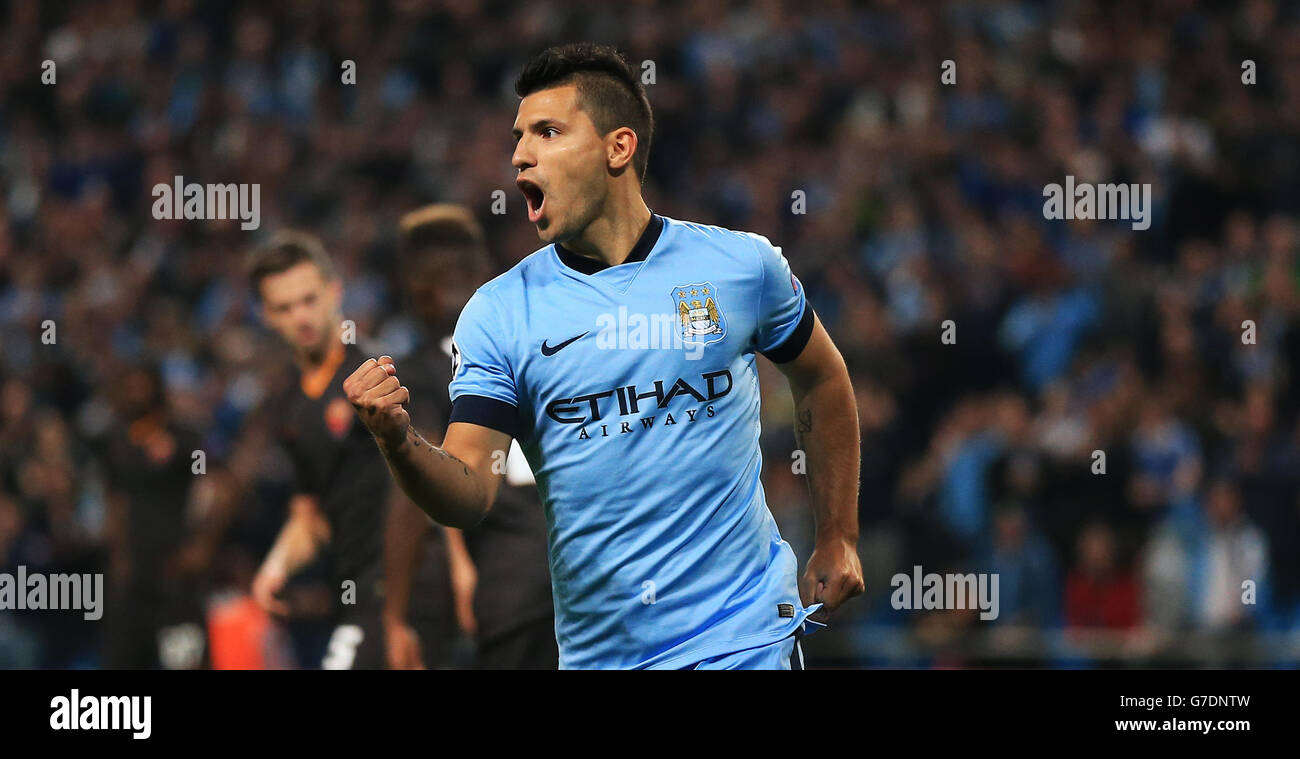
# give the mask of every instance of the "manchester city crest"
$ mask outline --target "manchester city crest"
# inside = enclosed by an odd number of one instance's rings
[[[672,292],[676,310],[678,332],[684,343],[706,345],[720,340],[725,336],[727,323],[719,302],[716,289],[710,282],[675,287]]]

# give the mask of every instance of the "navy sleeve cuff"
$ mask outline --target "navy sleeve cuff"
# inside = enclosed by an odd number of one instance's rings
[[[489,397],[473,395],[462,395],[453,401],[449,423],[462,422],[487,427],[515,437],[517,425],[517,409],[514,405]]]
[[[810,301],[805,300],[803,313],[797,325],[784,342],[769,351],[761,352],[765,357],[775,363],[787,363],[797,358],[806,346],[812,334],[814,323],[814,311]]]

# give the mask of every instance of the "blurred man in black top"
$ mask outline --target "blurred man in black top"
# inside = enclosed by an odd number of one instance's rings
[[[267,610],[284,615],[289,609],[278,594],[293,573],[314,560],[322,549],[336,603],[337,621],[321,666],[327,669],[382,669],[386,663],[381,613],[383,605],[383,536],[391,493],[395,488],[366,428],[357,422],[340,385],[348,369],[374,352],[351,343],[341,315],[343,286],[321,244],[312,235],[284,231],[253,252],[249,267],[250,284],[260,301],[263,319],[292,349],[298,372],[298,384],[266,405],[293,466],[293,489],[286,523],[253,582],[253,595]],[[434,666],[442,664],[455,633],[444,551],[429,551],[415,573],[411,622]]]
[[[208,665],[205,600],[213,556],[234,510],[228,491],[215,484],[224,474],[214,461],[210,475],[205,451],[200,466],[194,452],[201,450],[199,433],[175,421],[165,394],[161,374],[151,361],[126,369],[113,389],[116,423],[95,444],[107,484],[107,529],[111,594],[107,604],[105,666],[112,669],[194,669]]]
[[[529,467],[515,442],[508,457],[496,465],[503,467],[507,478],[484,522],[465,531],[446,528],[459,600],[472,596],[472,608],[457,608],[462,628],[476,640],[476,666],[494,669],[555,669],[558,665],[546,539],[546,521]],[[412,424],[428,436],[431,431],[445,429],[450,416],[451,338],[457,316],[472,294],[493,272],[481,227],[467,208],[451,205],[433,205],[410,213],[400,221],[399,269],[410,312],[418,319],[419,343],[402,362],[402,380],[418,403],[411,404]],[[390,544],[389,584],[394,590],[385,622],[390,632],[390,655],[400,660],[411,655],[402,627],[402,601],[396,589],[405,587],[418,553],[408,541],[406,547]],[[393,512],[406,522],[392,527],[393,534],[416,535],[434,525],[423,512]],[[464,554],[456,544],[463,540]]]

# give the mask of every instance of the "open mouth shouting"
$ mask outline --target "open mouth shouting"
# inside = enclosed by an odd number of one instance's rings
[[[530,223],[536,223],[541,219],[545,203],[545,192],[534,181],[521,177],[516,180],[517,187],[523,192],[528,208],[528,216]]]

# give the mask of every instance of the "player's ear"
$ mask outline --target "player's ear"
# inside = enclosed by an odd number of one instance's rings
[[[637,134],[630,127],[619,127],[609,133],[606,137],[607,161],[610,171],[616,174],[621,173],[626,167],[630,166],[638,144]]]

